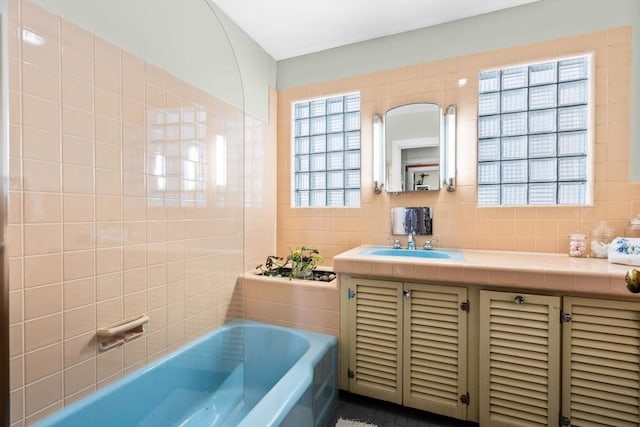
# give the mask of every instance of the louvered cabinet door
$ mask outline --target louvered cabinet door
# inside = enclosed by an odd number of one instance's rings
[[[404,313],[404,405],[464,420],[467,416],[467,405],[461,402],[461,396],[467,394],[467,313],[460,305],[467,302],[467,289],[448,286],[425,285],[407,283],[404,288],[411,293],[405,296]]]
[[[640,403],[640,303],[565,297],[563,311],[571,315],[571,320],[563,324],[563,415],[569,418],[570,426],[608,426],[623,427],[640,425],[639,407]]]
[[[402,370],[402,287],[400,283],[354,278],[351,284],[356,296],[349,299],[349,333],[350,338],[349,361],[349,391],[371,397],[400,404],[402,400],[401,374]]]
[[[560,407],[560,297],[555,297],[502,292],[480,291],[480,340],[479,381],[480,427],[542,427],[558,425]]]

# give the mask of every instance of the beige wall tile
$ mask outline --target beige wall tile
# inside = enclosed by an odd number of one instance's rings
[[[119,271],[114,273],[100,275],[96,277],[96,299],[98,302],[119,297],[123,294],[123,273]]]
[[[90,250],[88,251],[81,251],[65,253],[63,258],[64,266],[63,270],[64,272],[64,281],[89,277],[94,275],[96,270],[95,265],[95,250]]]
[[[63,309],[67,310],[80,307],[95,302],[96,298],[96,284],[95,286],[96,279],[93,277],[87,277],[87,278],[63,282]]]
[[[62,228],[60,224],[30,224],[24,226],[24,255],[37,255],[61,252],[62,248]]]
[[[56,343],[62,340],[62,317],[59,313],[51,316],[39,318],[34,320],[24,322],[24,334],[25,352],[33,351],[48,345]]]
[[[60,161],[60,137],[58,133],[41,129],[28,127],[24,127],[22,132],[23,140],[23,157],[36,160],[53,161],[51,162]]]
[[[62,308],[62,286],[59,284],[26,289],[24,293],[24,318],[27,320],[60,312]]]
[[[18,257],[23,256],[23,226],[19,224],[12,224],[7,227],[7,251],[9,257]]]
[[[63,135],[62,156],[64,164],[70,164],[79,166],[92,167],[93,165],[94,147],[91,140],[84,139],[71,135]]]
[[[96,196],[96,221],[122,221],[122,210],[123,200],[121,197],[111,196]]]
[[[84,334],[64,341],[64,363],[65,369],[83,361],[86,361],[96,356],[96,345],[95,332],[91,331],[90,333]]]
[[[68,164],[64,164],[62,169],[63,175],[63,191],[67,193],[92,194],[94,190],[94,170],[90,167],[79,166]]]
[[[73,223],[80,222],[90,222],[95,220],[94,197],[93,195],[76,194],[63,194],[63,217],[65,222]]]
[[[125,246],[123,250],[124,252],[124,269],[126,270],[138,268],[146,266],[146,260],[147,254],[146,245],[135,245],[133,246]]]
[[[63,104],[88,112],[93,112],[93,105],[94,100],[92,86],[88,83],[65,75],[62,79],[62,100]]]
[[[122,194],[121,183],[121,176],[119,172],[114,170],[104,169],[95,169],[95,174],[96,184],[95,188],[96,194],[101,195],[118,195]]]
[[[46,34],[43,32],[29,28],[27,29],[46,41],[41,45],[36,45],[22,41],[20,45],[22,57],[23,61],[39,66],[53,72],[57,73],[59,70],[60,59],[59,54],[59,40],[56,35]]]
[[[24,280],[25,287],[30,287],[60,282],[62,278],[62,259],[61,254],[51,254],[47,255],[24,257]]]
[[[146,296],[145,292],[139,292],[135,293],[132,293],[124,296],[123,301],[123,317],[128,318],[142,314],[147,312]]]
[[[19,356],[14,358],[10,359],[10,374],[9,372],[10,380],[10,390],[12,391],[18,389],[24,385],[24,360],[23,356]]]
[[[127,295],[128,294],[142,291],[146,289],[146,268],[136,268],[138,269],[126,270],[124,273],[123,283],[124,289],[124,294]]]
[[[92,304],[75,309],[72,309],[64,312],[64,317],[63,334],[65,339],[68,339],[96,329],[96,307]]]
[[[95,139],[97,141],[119,145],[121,143],[123,128],[121,122],[105,116],[95,116]]]
[[[93,123],[93,115],[89,112],[67,105],[62,105],[62,130],[64,134],[86,139],[92,139],[94,130]]]
[[[65,396],[70,396],[90,386],[95,386],[96,370],[96,365],[94,360],[89,360],[64,370],[64,390]]]
[[[96,58],[96,63],[94,73],[95,83],[96,87],[118,94],[121,92],[120,70],[118,66],[114,66],[115,62]]]
[[[16,258],[9,258],[9,277],[10,285],[9,287],[10,291],[21,290],[24,284],[23,281],[23,258],[20,257]]]
[[[10,396],[10,419],[11,423],[20,426],[25,425],[21,421],[24,416],[24,389],[20,388],[12,392]]]
[[[94,224],[90,223],[64,223],[64,248],[65,252],[70,251],[76,251],[90,249],[94,248],[96,241]]]
[[[60,106],[55,102],[38,97],[28,95],[24,95],[22,100],[23,106],[23,122],[25,126],[32,127],[57,132],[59,131],[60,127],[59,121],[60,117]]]
[[[123,302],[122,298],[116,298],[111,300],[100,302],[97,305],[97,327],[104,327],[112,323],[123,319]]]
[[[123,244],[123,226],[121,222],[98,222],[96,225],[96,247],[101,248],[120,246]]]
[[[91,53],[87,53],[68,45],[65,45],[61,55],[61,67],[63,76],[74,78],[85,82],[91,84],[93,83],[93,61]]]
[[[146,357],[146,339],[143,337],[139,338],[124,344],[123,355],[124,366],[125,368],[129,367],[133,365],[144,361]]]
[[[59,163],[31,160],[24,160],[24,167],[23,171],[24,177],[24,189],[28,191],[59,192],[61,188],[61,169]]]
[[[74,394],[70,395],[66,397],[64,402],[65,406],[71,405],[71,404],[76,402],[81,399],[88,396],[92,393],[96,391],[96,389],[95,385],[91,385],[91,386],[84,389]]]
[[[24,321],[23,312],[23,308],[24,294],[22,290],[17,291],[11,291],[9,294],[9,324],[12,325]]]
[[[63,380],[62,371],[51,376],[39,381],[26,386],[25,389],[25,416],[28,417],[63,399]]]
[[[121,116],[121,97],[117,94],[103,89],[95,88],[95,113],[115,120],[119,120]]]
[[[58,343],[51,346],[40,349],[25,355],[25,377],[26,385],[58,372],[62,370],[62,343]]]
[[[96,249],[96,274],[103,274],[110,273],[122,270],[123,264],[123,251],[121,247],[114,248]]]
[[[47,69],[41,68],[25,62],[22,66],[22,77],[23,93],[29,95],[55,102],[60,102],[59,75]]]

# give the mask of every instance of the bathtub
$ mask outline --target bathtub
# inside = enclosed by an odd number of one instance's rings
[[[290,426],[300,427],[323,426],[329,416],[336,399],[337,339],[332,336],[249,321],[235,320],[187,345],[183,348],[141,369],[40,421],[36,426],[107,426],[111,427],[140,426],[158,427],[171,426],[240,426],[245,427]]]

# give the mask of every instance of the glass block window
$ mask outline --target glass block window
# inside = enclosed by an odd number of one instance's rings
[[[355,93],[293,103],[293,174],[292,178],[293,198],[293,207],[358,207],[360,203],[360,93]]]
[[[590,55],[555,61],[481,72],[479,76],[478,115],[478,205],[581,205],[589,203],[588,196],[589,135],[590,109],[589,101]]]

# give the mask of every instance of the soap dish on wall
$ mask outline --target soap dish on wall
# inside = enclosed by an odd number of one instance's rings
[[[146,314],[142,314],[113,323],[101,328],[96,331],[99,343],[99,349],[102,351],[112,348],[136,338],[144,334],[145,330],[145,325],[150,319]]]

